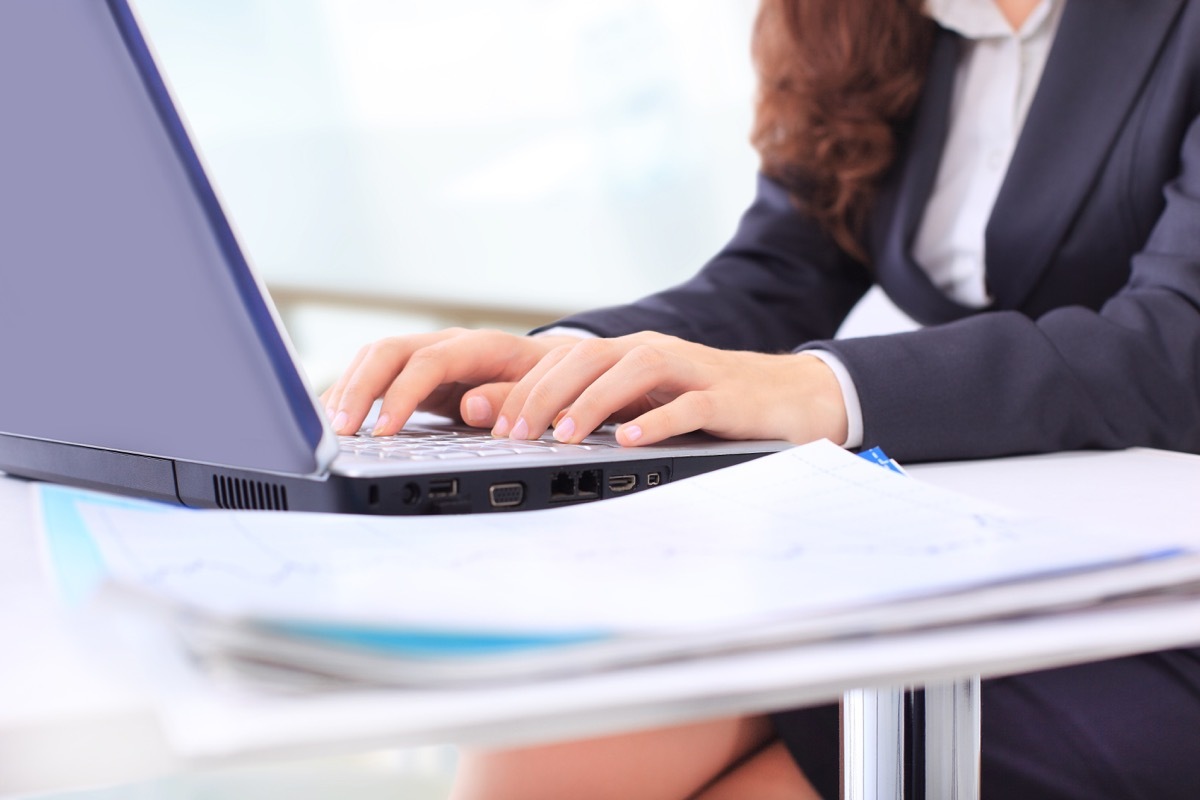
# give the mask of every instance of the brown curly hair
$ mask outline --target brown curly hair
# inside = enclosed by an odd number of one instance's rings
[[[762,0],[754,28],[752,51],[758,78],[758,93],[751,141],[760,155],[762,172],[786,185],[797,205],[820,224],[842,248],[859,260],[867,260],[860,238],[876,186],[895,156],[895,126],[910,115],[924,81],[936,26],[922,11],[924,0]]]

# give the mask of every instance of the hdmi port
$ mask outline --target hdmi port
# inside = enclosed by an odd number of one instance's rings
[[[607,483],[609,491],[613,493],[621,493],[629,491],[633,489],[637,486],[638,479],[636,475],[631,474],[610,476]]]

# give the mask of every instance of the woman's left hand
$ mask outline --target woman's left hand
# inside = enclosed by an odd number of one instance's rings
[[[769,354],[719,350],[658,333],[640,333],[612,339],[588,339],[551,349],[512,389],[500,410],[492,434],[517,439],[534,439],[553,424],[555,439],[576,444],[607,420],[619,421],[617,441],[628,446],[649,444],[697,429],[728,439],[785,439],[799,444],[824,437],[841,444],[847,437],[847,418],[840,387],[832,371],[819,358],[804,354]]]

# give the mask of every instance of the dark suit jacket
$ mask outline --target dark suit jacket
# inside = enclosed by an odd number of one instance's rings
[[[816,343],[842,357],[855,382],[864,412],[865,442],[906,460],[983,457],[1011,453],[1143,445],[1200,452],[1200,0],[1070,0],[986,232],[987,283],[994,301],[986,310],[964,308],[939,292],[914,262],[909,249],[939,166],[961,38],[941,30],[925,89],[911,120],[900,131],[900,151],[871,215],[867,239],[870,266],[850,261],[817,226],[798,214],[780,186],[764,178],[732,241],[691,281],[629,305],[585,313],[562,321],[606,336],[653,329],[723,348],[785,351]],[[874,281],[903,309],[927,327],[912,333],[828,342],[849,310]]]

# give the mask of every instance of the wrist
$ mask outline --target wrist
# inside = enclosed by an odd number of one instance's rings
[[[812,348],[796,351],[820,359],[833,373],[840,387],[842,403],[847,417],[847,434],[845,439],[841,441],[841,446],[849,449],[862,447],[864,430],[862,409],[855,382],[847,367],[840,357],[831,351],[819,348]]]
[[[842,386],[834,369],[820,357],[808,352],[802,352],[784,357],[792,361],[792,380],[788,381],[788,397],[784,400],[791,408],[788,440],[798,443],[824,438],[840,445],[847,443],[850,425]]]

